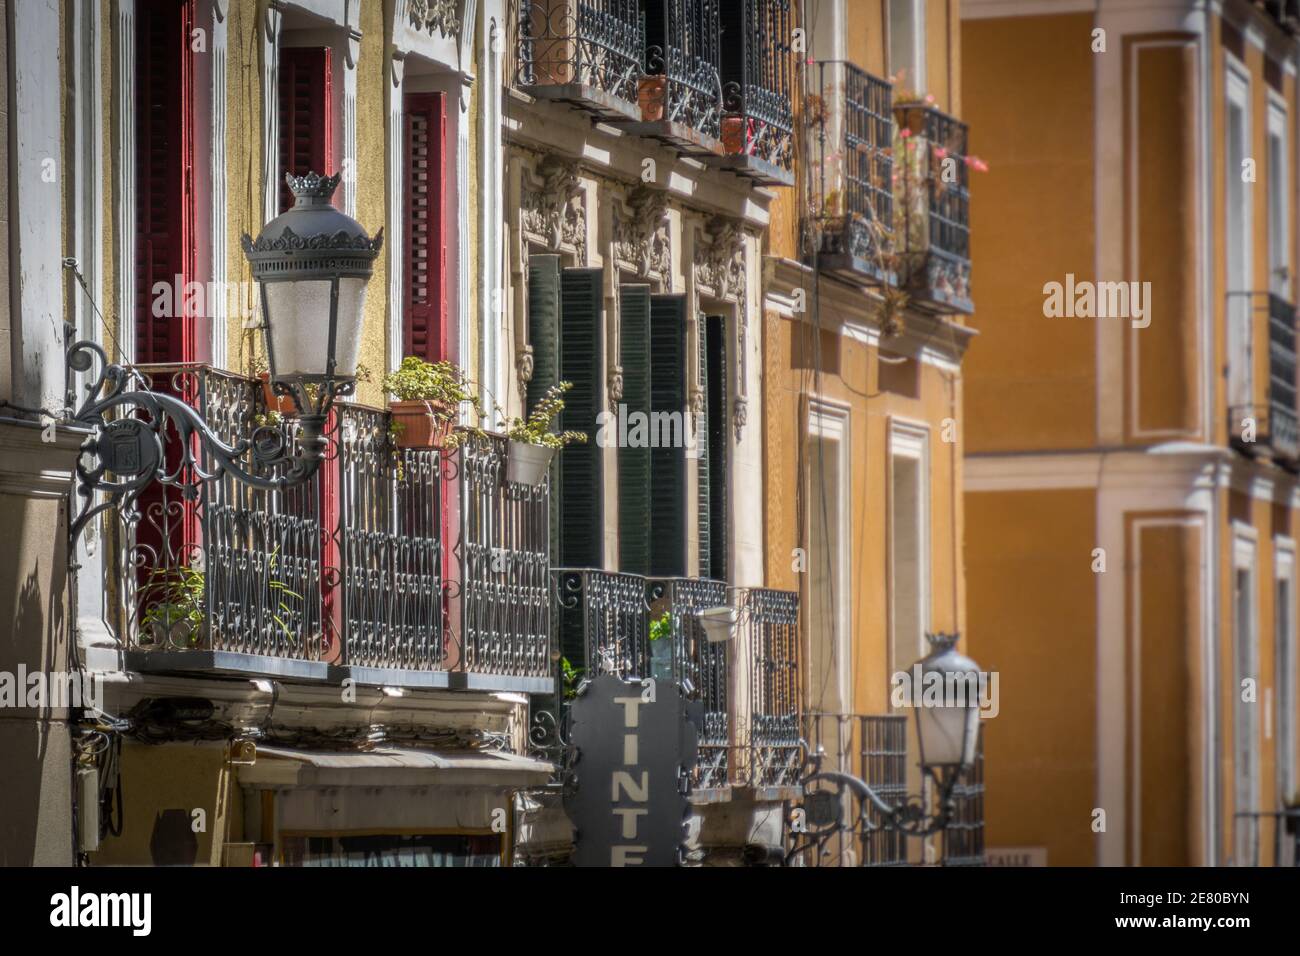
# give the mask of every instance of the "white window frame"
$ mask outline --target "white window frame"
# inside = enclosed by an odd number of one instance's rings
[[[838,475],[837,488],[840,533],[837,540],[834,558],[835,570],[840,586],[834,596],[833,645],[838,706],[841,713],[854,713],[852,677],[852,619],[849,544],[852,525],[852,498],[850,484],[852,480],[850,437],[851,416],[849,407],[813,396],[808,400],[807,429],[809,452],[804,474],[805,498],[811,509],[819,498],[814,493],[814,440],[837,444],[837,453],[833,464]],[[813,543],[811,538],[812,518],[811,513],[806,524],[808,537],[804,543],[811,561]],[[812,608],[810,594],[804,593],[804,607]],[[805,593],[811,582],[811,570],[805,575]],[[809,633],[810,641],[813,637],[811,627]]]
[[[1251,296],[1243,294],[1252,289],[1252,220],[1249,184],[1242,183],[1240,163],[1234,161],[1234,145],[1229,138],[1228,114],[1232,107],[1237,107],[1242,115],[1241,158],[1251,158],[1251,76],[1239,60],[1225,52],[1226,100],[1224,119],[1225,153],[1227,181],[1225,185],[1225,217],[1231,217],[1234,210],[1239,209],[1242,217],[1241,228],[1236,238],[1241,250],[1241,275],[1233,276],[1231,268],[1233,230],[1230,222],[1225,222],[1225,272],[1229,295],[1226,300],[1228,327],[1229,405],[1234,406],[1254,405],[1253,357],[1253,310]],[[1237,203],[1231,198],[1239,188],[1244,202]]]
[[[917,490],[918,504],[917,527],[919,539],[918,557],[919,573],[918,595],[920,624],[915,660],[926,655],[925,636],[931,629],[931,576],[930,505],[931,487],[930,464],[930,429],[925,423],[891,418],[889,426],[889,458],[887,465],[889,496],[888,510],[889,520],[888,536],[890,585],[889,594],[890,673],[913,662],[898,662],[896,653],[899,637],[896,624],[893,569],[897,567],[895,556],[895,528],[893,518],[894,493],[894,459],[901,457],[917,461],[918,486]]]
[[[1270,91],[1267,120],[1268,164],[1268,230],[1269,290],[1290,301],[1292,287],[1290,233],[1292,227],[1290,211],[1290,164],[1288,158],[1288,115],[1285,100]]]
[[[1240,522],[1233,522],[1233,571],[1231,581],[1232,615],[1232,681],[1233,825],[1233,856],[1236,866],[1255,865],[1258,859],[1258,818],[1238,817],[1238,813],[1259,811],[1259,773],[1261,764],[1260,723],[1261,700],[1259,654],[1259,592],[1257,532],[1251,527]],[[1238,575],[1243,572],[1249,575],[1248,602],[1246,624],[1248,633],[1242,635],[1239,623],[1242,619],[1237,583]],[[1255,680],[1256,697],[1253,702],[1242,701],[1242,681],[1247,678]],[[1242,761],[1242,754],[1249,754],[1249,759]]]

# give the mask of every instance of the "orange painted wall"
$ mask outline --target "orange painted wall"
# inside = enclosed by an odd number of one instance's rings
[[[968,533],[967,580],[969,592],[968,651],[984,668],[999,675],[1000,714],[985,722],[986,846],[1046,846],[1049,865],[1093,865],[1096,859],[1091,828],[1098,754],[1093,707],[1096,696],[1096,581],[1088,559],[1096,540],[1094,493],[1089,489],[970,493],[965,497]]]
[[[1050,281],[1064,282],[1067,272],[1079,279],[1094,279],[1092,55],[1088,43],[1091,14],[1041,18],[972,20],[962,23],[964,100],[972,152],[989,162],[989,172],[971,176],[972,287],[977,311],[969,322],[981,332],[964,365],[967,387],[967,453],[1032,448],[1081,448],[1095,442],[1096,331],[1091,320],[1043,317],[1043,285]]]

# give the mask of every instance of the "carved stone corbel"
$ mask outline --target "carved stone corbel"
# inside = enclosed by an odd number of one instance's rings
[[[444,37],[459,37],[461,26],[458,0],[409,0],[408,10],[409,22],[415,28],[432,34],[435,29]]]
[[[524,170],[520,200],[520,216],[522,229],[529,239],[556,252],[572,251],[581,265],[586,263],[587,222],[586,217],[585,192],[581,187],[577,165],[549,153],[537,165],[535,172]]]
[[[613,253],[616,261],[640,277],[666,279],[671,271],[671,237],[666,193],[641,184],[632,189],[625,198],[615,198],[612,211]]]

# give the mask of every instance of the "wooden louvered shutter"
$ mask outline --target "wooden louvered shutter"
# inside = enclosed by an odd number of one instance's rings
[[[527,387],[527,413],[537,403],[548,388],[559,381],[560,327],[560,268],[558,255],[532,255],[529,260],[528,289],[528,310],[529,342],[533,351],[533,372]]]
[[[565,269],[561,274],[560,308],[561,314],[559,378],[572,383],[572,388],[565,396],[565,408],[560,417],[559,429],[587,433],[587,444],[571,444],[557,455],[559,513],[558,532],[560,544],[558,553],[563,566],[603,568],[603,454],[596,440],[603,385],[602,336],[603,306],[603,277],[600,269]]]
[[[196,361],[194,318],[185,307],[185,284],[194,277],[195,252],[192,174],[192,63],[188,40],[193,11],[191,3],[174,0],[144,0],[136,15],[136,111],[137,165],[135,337],[135,360],[140,363]],[[161,299],[155,316],[155,284],[161,282],[171,289],[171,308]]]
[[[727,580],[728,564],[727,525],[728,503],[727,415],[728,409],[728,379],[726,321],[724,316],[707,316],[704,325],[704,359],[708,369],[705,381],[707,406],[707,443],[701,463],[707,462],[708,512],[701,515],[701,537],[707,524],[708,532],[708,566],[703,566],[703,544],[701,575],[717,580]]]
[[[533,372],[526,389],[524,416],[528,415],[548,388],[559,381],[560,330],[560,261],[558,255],[544,254],[530,256],[528,276],[528,340],[533,352]],[[551,470],[550,535],[553,563],[561,566],[560,505],[562,481],[558,464],[553,463]]]
[[[327,48],[281,48],[279,70],[280,115],[279,120],[279,155],[281,171],[300,176],[312,171],[325,175],[333,172],[332,161],[331,50]],[[287,184],[280,182],[280,212],[286,211],[295,201]]]
[[[280,208],[282,212],[293,206],[294,198],[283,178],[284,172],[299,176],[309,173],[332,174],[332,94],[331,49],[316,47],[292,47],[280,49],[279,80],[279,155],[281,171]],[[327,462],[313,479],[314,493],[307,488],[287,499],[287,509],[298,517],[319,519],[322,565],[330,572],[322,575],[322,582],[339,581],[340,557],[336,533],[340,518],[338,462]],[[341,633],[342,601],[336,589],[323,582],[323,607],[326,623],[323,656],[328,661],[336,661],[342,651],[337,636]],[[336,410],[331,421],[337,426]]]
[[[663,577],[685,576],[687,567],[686,502],[686,450],[683,442],[677,447],[655,447],[651,451],[650,507],[654,530],[651,540],[649,574]],[[674,418],[682,418],[686,411],[687,344],[686,333],[686,299],[680,295],[663,295],[651,297],[650,330],[650,389],[651,433],[662,432],[655,424],[654,413],[675,413]]]
[[[650,447],[624,447],[621,441],[618,451],[618,490],[619,570],[646,575],[650,564]],[[650,409],[650,293],[648,285],[626,285],[620,289],[620,361],[623,371],[623,396],[621,402],[627,415],[648,413]]]
[[[418,356],[429,361],[437,361],[446,357],[446,249],[445,226],[446,204],[446,96],[442,93],[407,94],[404,101],[404,133],[405,167],[403,184],[405,228],[404,354]]]

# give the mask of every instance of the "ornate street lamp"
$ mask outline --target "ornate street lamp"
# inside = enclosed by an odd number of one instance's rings
[[[74,373],[90,372],[98,360],[101,371],[87,387],[87,396],[70,423],[92,428],[77,465],[77,484],[84,503],[69,531],[73,542],[89,520],[108,508],[120,504],[128,516],[135,516],[135,500],[152,481],[179,486],[184,496],[195,497],[198,483],[225,474],[256,488],[279,491],[304,482],[316,474],[326,450],[325,425],[335,398],[354,391],[366,287],[382,243],[382,228],[372,239],[354,219],[334,208],[329,201],[341,178],[313,173],[285,178],[297,201],[293,207],[267,224],[255,242],[245,233],[241,242],[261,290],[262,316],[273,392],[292,398],[295,407],[296,441],[284,427],[263,426],[227,445],[193,408],[176,396],[129,386],[140,379],[135,370],[108,362],[105,351],[93,342],[79,341],[68,348],[67,367]],[[168,442],[169,422],[179,442]],[[171,448],[177,461],[166,460]]]
[[[975,761],[980,715],[980,684],[982,673],[976,663],[956,650],[958,634],[927,634],[932,651],[913,668],[920,674],[920,687],[913,688],[921,772],[936,784],[935,811],[930,810],[924,794],[909,794],[894,804],[881,797],[868,783],[849,773],[820,770],[824,752],[811,755],[811,772],[804,778],[806,823],[811,843],[820,842],[835,832],[865,833],[885,829],[920,837],[946,830],[956,808],[955,789]],[[845,820],[845,793],[856,801],[857,813]],[[788,853],[787,860],[810,847],[797,845]]]

